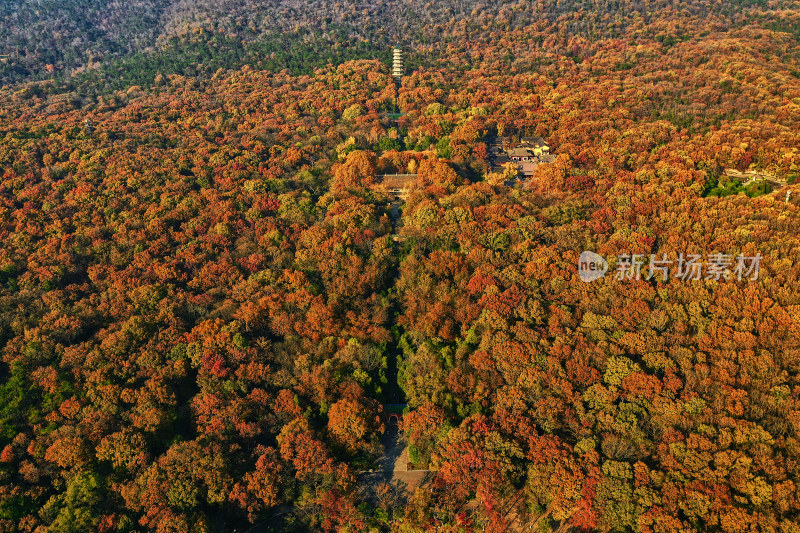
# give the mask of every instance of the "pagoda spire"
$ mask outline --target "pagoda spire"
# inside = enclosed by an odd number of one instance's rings
[[[404,74],[404,70],[403,61],[402,51],[398,44],[393,49],[393,60],[392,75],[399,80]]]

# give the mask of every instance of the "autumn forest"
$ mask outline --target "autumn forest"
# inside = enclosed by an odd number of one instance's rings
[[[789,0],[640,0],[377,2],[364,5],[297,1],[9,0],[0,9],[0,533],[518,532],[745,533],[800,532],[800,170],[800,4]],[[644,276],[657,259],[690,255],[758,258],[757,276]],[[499,137],[516,146],[525,137],[545,138],[553,158],[524,176],[514,164],[493,165],[491,147]],[[594,282],[580,279],[579,256],[587,249],[609,260],[608,273]],[[642,277],[617,275],[622,257],[643,257]],[[387,174],[407,176],[403,197],[380,187]],[[393,44],[404,48],[405,73],[394,78],[390,56]]]

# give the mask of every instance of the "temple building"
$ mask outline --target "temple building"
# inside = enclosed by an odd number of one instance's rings
[[[522,137],[518,143],[513,143],[505,137],[497,137],[487,141],[488,158],[493,172],[502,172],[504,165],[510,162],[516,166],[522,176],[531,177],[539,164],[553,163],[556,157],[550,154],[550,149],[546,141],[541,137]]]

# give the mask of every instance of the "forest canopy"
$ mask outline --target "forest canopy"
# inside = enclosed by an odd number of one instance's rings
[[[800,191],[795,183],[800,167],[800,12],[794,2],[549,2],[342,3],[109,1],[42,3],[14,0],[0,6],[0,287],[0,532],[242,532],[255,525],[277,531],[539,531],[787,533],[800,529],[800,288]],[[668,257],[689,254],[761,257],[757,279],[602,278],[586,284],[578,274],[579,255],[587,249],[609,259],[612,272],[621,256]],[[514,145],[533,135],[546,140],[553,158],[527,175],[491,164],[491,148],[499,137]],[[420,487],[365,482],[384,466],[397,419],[409,463],[428,477]],[[405,50],[406,75],[396,80],[390,70],[391,44]],[[386,176],[411,176],[402,191],[386,193]]]

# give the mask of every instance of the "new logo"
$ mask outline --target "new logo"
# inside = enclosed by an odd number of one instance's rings
[[[580,279],[585,282],[591,282],[604,276],[608,269],[608,263],[602,256],[590,251],[583,251],[580,255],[579,260],[578,271]]]

